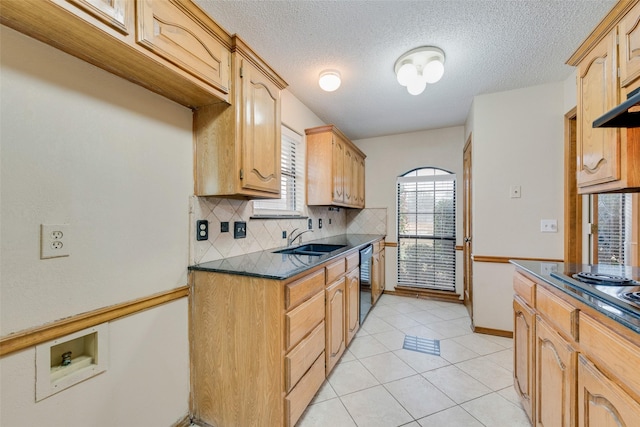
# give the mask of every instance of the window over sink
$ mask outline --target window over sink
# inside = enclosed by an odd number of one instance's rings
[[[298,133],[286,126],[282,125],[281,132],[281,199],[253,200],[253,217],[261,217],[304,216],[305,192],[305,146],[302,135]]]

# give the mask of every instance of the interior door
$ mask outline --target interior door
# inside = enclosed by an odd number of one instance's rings
[[[464,305],[466,306],[473,323],[473,298],[472,275],[472,208],[471,204],[472,198],[472,155],[471,144],[472,138],[471,134],[465,145],[463,156],[463,250],[463,257],[464,273],[463,277],[464,289]]]

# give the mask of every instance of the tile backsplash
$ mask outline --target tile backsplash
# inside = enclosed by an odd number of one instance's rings
[[[302,242],[348,233],[355,234],[386,234],[386,209],[365,209],[361,211],[347,209],[331,210],[327,207],[307,206],[307,219],[251,219],[253,212],[253,202],[249,201],[223,198],[191,196],[190,201],[190,265],[270,249],[287,246],[287,239],[281,236],[285,230],[288,237],[294,229],[306,230],[309,217],[313,221],[313,232],[302,234]],[[209,235],[206,241],[196,241],[196,220],[209,220]],[[247,238],[233,239],[233,225],[234,221],[245,221],[247,225]],[[220,232],[220,222],[229,222],[229,232]],[[322,229],[319,228],[319,219],[322,219]]]

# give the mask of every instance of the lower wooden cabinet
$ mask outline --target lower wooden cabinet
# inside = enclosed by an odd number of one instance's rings
[[[636,333],[579,301],[565,294],[546,282],[517,271],[514,277],[514,385],[523,406],[534,425],[540,427],[615,427],[640,425],[640,374],[637,369],[640,363],[640,336]]]
[[[346,347],[345,330],[346,332],[345,321],[345,302],[346,278],[342,277],[327,287],[325,295],[326,305],[326,312],[325,314],[327,327],[326,336],[326,374],[328,375],[342,355]]]
[[[346,341],[344,345],[348,346],[354,337],[359,328],[359,310],[360,296],[359,281],[360,269],[356,267],[346,275],[346,291],[345,318],[346,330],[345,337]]]
[[[296,279],[281,280],[193,270],[190,275],[191,287],[190,299],[191,369],[192,396],[191,413],[195,421],[214,426],[242,426],[293,427],[340,358],[359,327],[359,252],[354,250]]]
[[[514,364],[513,368],[514,380],[514,386],[516,391],[520,397],[523,408],[531,420],[533,420],[535,364],[534,362],[536,337],[535,334],[535,313],[519,296],[515,296],[513,301],[514,319]]]
[[[535,404],[536,408],[535,415],[536,424],[540,426],[571,427],[575,425],[575,417],[573,403],[575,399],[575,368],[577,353],[573,347],[551,328],[539,315],[536,324],[536,368],[535,387],[536,391]]]
[[[636,426],[640,424],[640,403],[628,394],[615,382],[611,380],[598,369],[587,357],[580,355],[578,359],[578,406],[578,427],[603,427]]]

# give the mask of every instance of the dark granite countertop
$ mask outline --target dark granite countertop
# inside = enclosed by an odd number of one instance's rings
[[[282,280],[287,279],[328,261],[354,249],[358,250],[385,237],[384,235],[359,234],[347,234],[309,241],[305,241],[304,244],[314,243],[319,244],[326,244],[345,245],[345,247],[321,256],[295,255],[272,253],[285,247],[276,248],[194,265],[189,267],[189,270],[225,273]]]
[[[614,320],[640,334],[640,315],[632,312],[625,308],[622,302],[618,302],[614,299],[607,298],[588,291],[588,285],[582,287],[566,282],[550,275],[553,273],[571,271],[575,268],[573,264],[565,265],[565,263],[546,262],[517,260],[510,260],[512,264],[550,285]]]

